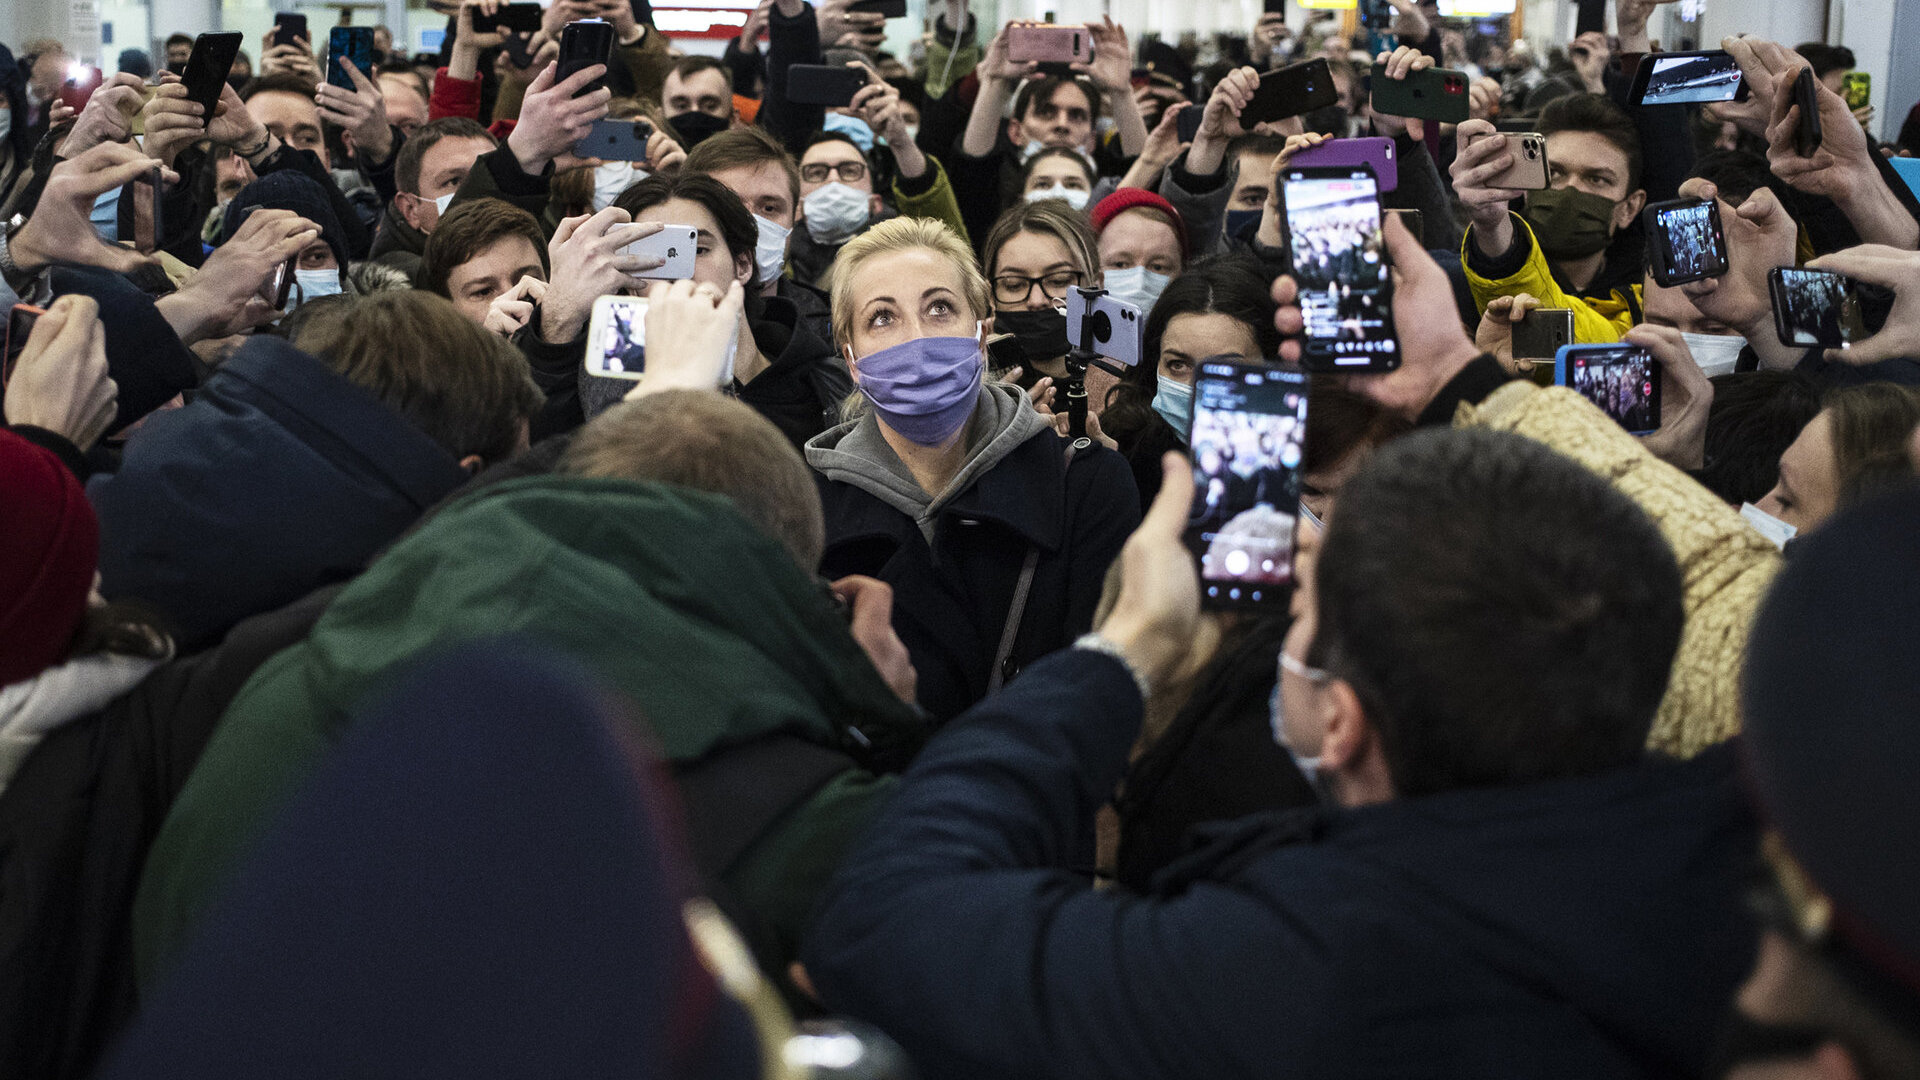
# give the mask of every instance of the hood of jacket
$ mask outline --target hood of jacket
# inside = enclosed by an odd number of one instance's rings
[[[0,687],[0,792],[4,788],[43,736],[67,723],[105,707],[110,701],[134,687],[165,659],[111,654],[97,654],[76,658],[44,670],[32,678]]]
[[[100,518],[102,593],[111,599],[139,599],[166,614],[177,639],[187,650],[208,643],[243,617],[283,606],[322,585],[350,577],[424,511],[467,479],[455,458],[378,398],[277,337],[255,337],[231,357],[188,405],[153,415],[127,444],[120,471],[91,482],[88,493]]]
[[[427,235],[414,227],[400,214],[393,200],[389,201],[380,218],[378,231],[368,254],[368,259],[377,259],[390,253],[402,252],[418,257],[423,253]]]
[[[933,495],[924,491],[884,437],[874,411],[811,438],[806,447],[806,461],[829,480],[845,483],[862,490],[915,521],[930,545],[934,540],[936,519],[943,509],[973,488],[985,474],[1033,437],[1052,428],[1032,406],[1026,395],[1013,385],[990,381],[982,385],[978,406],[966,424],[967,459],[945,491]]]

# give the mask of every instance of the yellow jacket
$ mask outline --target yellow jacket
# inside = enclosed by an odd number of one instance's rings
[[[1746,643],[1755,614],[1781,563],[1779,552],[1732,509],[1678,469],[1654,457],[1641,443],[1587,400],[1569,389],[1512,381],[1476,405],[1462,404],[1454,419],[1455,426],[1510,431],[1535,439],[1599,474],[1648,513],[1672,547],[1683,576],[1685,621],[1667,690],[1648,740],[1649,748],[1687,758],[1738,733],[1741,726],[1739,694]]]
[[[1616,288],[1607,298],[1583,297],[1564,292],[1555,280],[1528,223],[1519,214],[1510,214],[1516,229],[1522,233],[1529,252],[1524,266],[1514,275],[1492,280],[1475,273],[1471,266],[1470,254],[1473,236],[1471,226],[1463,237],[1461,257],[1476,307],[1483,312],[1494,298],[1525,293],[1539,300],[1542,307],[1571,309],[1574,317],[1574,342],[1584,344],[1616,343],[1635,322],[1635,313],[1642,307],[1641,286],[1637,283],[1628,287],[1629,297]]]

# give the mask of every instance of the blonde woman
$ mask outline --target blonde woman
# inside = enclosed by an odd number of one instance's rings
[[[1125,460],[1095,445],[1068,454],[1068,445],[1018,388],[986,379],[985,343],[993,313],[991,292],[965,241],[937,221],[903,218],[881,223],[847,243],[831,271],[832,325],[859,392],[848,409],[852,418],[807,442],[806,459],[821,475],[827,539],[821,570],[832,579],[856,573],[878,578],[893,589],[893,625],[918,669],[918,702],[940,721],[955,716],[1032,660],[1069,644],[1090,626],[1106,569],[1141,516]]]

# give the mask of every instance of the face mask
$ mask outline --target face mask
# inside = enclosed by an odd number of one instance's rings
[[[716,133],[728,129],[731,125],[728,119],[713,116],[696,110],[681,114],[670,119],[671,126],[684,138],[688,150]]]
[[[1109,294],[1117,299],[1138,307],[1143,318],[1150,313],[1159,296],[1171,280],[1169,276],[1157,273],[1144,267],[1132,267],[1120,269],[1109,269],[1104,272],[1103,283]]]
[[[11,114],[11,108],[0,109],[0,142],[4,142],[10,135],[12,115]]]
[[[298,303],[304,303],[326,296],[339,294],[343,291],[339,269],[296,269],[295,273],[299,297]]]
[[[977,402],[985,368],[980,336],[967,337],[929,337],[916,339],[883,349],[857,361],[858,389],[873,405],[881,420],[891,429],[920,446],[941,446],[965,425]]]
[[[97,197],[89,216],[91,223],[102,240],[110,244],[117,242],[117,206],[122,188],[115,187]]]
[[[1783,552],[1787,543],[1797,535],[1797,527],[1772,516],[1751,503],[1743,503],[1740,512],[1742,517],[1753,527]]]
[[[1323,755],[1306,755],[1299,752],[1290,742],[1286,734],[1280,684],[1277,680],[1269,701],[1271,733],[1275,743],[1285,751],[1313,790],[1318,794],[1323,791],[1320,776]]]
[[[1225,214],[1225,236],[1232,238],[1257,229],[1263,210],[1227,210]]]
[[[822,186],[803,198],[804,222],[811,238],[817,243],[825,245],[842,244],[869,223],[870,195],[846,184],[835,181]]]
[[[1747,343],[1743,336],[1735,335],[1711,335],[1683,332],[1682,336],[1697,364],[1708,378],[1734,372],[1739,357]]]
[[[787,242],[792,230],[755,213],[754,219],[758,228],[758,235],[755,254],[758,280],[762,286],[775,282],[781,277],[786,261]]]
[[[1036,139],[1029,139],[1021,150],[1021,159],[1022,165],[1040,152],[1048,148],[1046,144]]]
[[[1614,200],[1570,188],[1531,190],[1526,195],[1525,216],[1532,227],[1542,253],[1550,259],[1575,259],[1587,257],[1605,250],[1611,238],[1611,224],[1615,206]]]
[[[1190,440],[1192,387],[1163,375],[1156,375],[1158,389],[1151,403],[1152,409],[1179,433],[1183,441]]]
[[[1035,202],[1045,199],[1063,199],[1075,210],[1081,210],[1085,208],[1090,198],[1090,192],[1083,190],[1069,189],[1061,185],[1057,184],[1048,188],[1032,190],[1025,193],[1024,198],[1026,202]]]
[[[909,142],[917,142],[918,132],[920,128],[916,123],[911,125],[905,125],[906,132]]]
[[[451,192],[432,200],[438,216],[444,216],[453,198],[455,193]]]
[[[1066,333],[1066,317],[1064,312],[1050,308],[1037,311],[1025,310],[996,312],[993,324],[994,332],[1012,335],[1024,356],[1030,373],[1033,363],[1064,357],[1070,348]]]
[[[874,145],[874,134],[870,126],[859,118],[837,113],[826,113],[823,122],[823,131],[846,135],[865,153],[870,153]]]
[[[615,162],[594,167],[594,188],[591,200],[593,210],[597,212],[606,208],[628,187],[650,175],[649,171],[638,167],[631,162]]]

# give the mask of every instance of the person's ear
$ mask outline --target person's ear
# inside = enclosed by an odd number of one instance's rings
[[[853,382],[858,385],[861,380],[857,360],[854,356],[852,346],[843,346],[843,352],[847,362],[848,370]]]
[[[1613,225],[1616,232],[1629,228],[1642,211],[1646,201],[1646,191],[1642,189],[1633,192],[1615,206]]]
[[[421,204],[424,200],[420,196],[405,192],[400,192],[395,195],[394,204],[403,219],[409,225],[417,230],[425,231],[422,221],[423,214]]]
[[[1017,119],[1008,119],[1006,123],[1006,131],[1010,142],[1017,148],[1024,147],[1026,139],[1022,122]]]
[[[457,465],[469,475],[477,475],[487,467],[484,459],[478,455],[470,454],[460,459]]]
[[[735,280],[744,287],[749,283],[756,268],[754,252],[742,252],[734,254],[735,266]],[[771,282],[760,282],[763,287]]]
[[[1325,734],[1321,748],[1322,767],[1335,781],[1336,794],[1343,805],[1356,806],[1388,801],[1394,797],[1394,789],[1376,731],[1355,689],[1344,679],[1332,679],[1317,698],[1324,712]]]
[[[869,196],[869,214],[870,218],[878,217],[881,213],[884,207],[883,200],[877,192]]]

